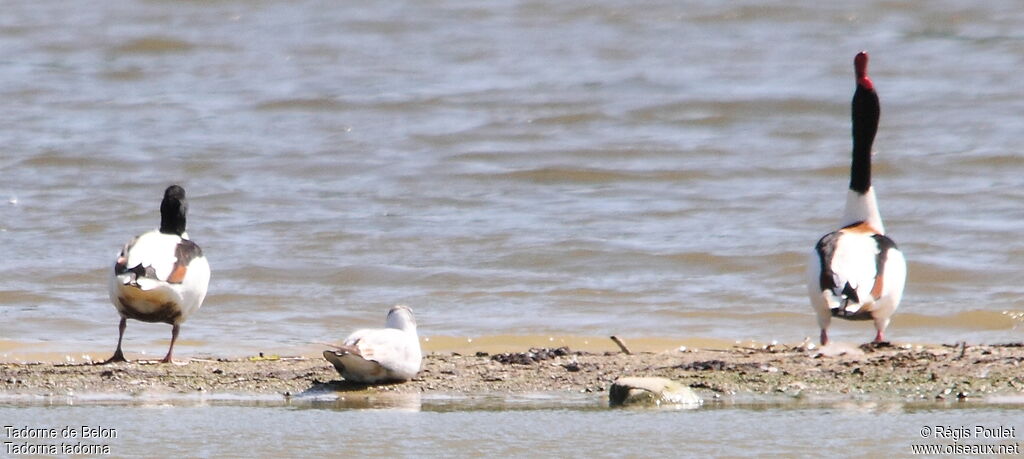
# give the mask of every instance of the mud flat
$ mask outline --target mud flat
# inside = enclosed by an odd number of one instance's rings
[[[318,355],[288,357],[271,355],[234,359],[193,359],[184,364],[158,364],[135,362],[101,365],[40,362],[0,364],[0,395],[8,397],[91,394],[132,396],[205,392],[255,396],[288,397],[344,391],[451,393],[604,392],[620,376],[658,376],[671,378],[698,389],[703,395],[726,397],[741,394],[767,394],[800,397],[810,395],[940,400],[972,399],[995,395],[1024,395],[1024,343],[973,346],[961,343],[952,345],[829,346],[787,345],[738,346],[727,349],[678,349],[662,352],[578,352],[568,348],[538,348],[505,354],[436,352],[425,355],[423,369],[415,380],[402,384],[367,386],[345,382],[329,363]]]

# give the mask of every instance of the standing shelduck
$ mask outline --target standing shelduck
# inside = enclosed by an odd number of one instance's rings
[[[343,345],[335,346],[337,350],[328,350],[323,352],[324,357],[331,362],[346,380],[358,383],[397,382],[412,379],[420,370],[422,355],[418,337],[416,323],[411,309],[407,306],[397,305],[388,311],[385,328],[357,330],[347,337]]]
[[[873,320],[877,331],[874,343],[884,342],[884,332],[901,301],[906,277],[906,261],[893,240],[886,236],[871,180],[872,145],[877,131],[880,112],[878,97],[867,74],[868,54],[860,51],[854,61],[857,87],[852,101],[852,132],[853,142],[851,176],[844,216],[839,229],[823,236],[815,246],[809,265],[808,293],[821,330],[820,338],[822,346],[829,343],[827,331],[832,317],[854,320]]]
[[[160,229],[147,232],[134,238],[125,245],[115,263],[109,285],[109,296],[120,315],[119,338],[115,353],[106,363],[126,361],[121,346],[128,318],[146,322],[162,322],[172,325],[172,335],[169,350],[161,362],[167,363],[172,362],[173,349],[181,325],[189,316],[200,308],[207,293],[210,276],[210,267],[199,246],[192,242],[185,231],[187,207],[184,188],[174,184],[166,189],[160,209],[161,215]]]

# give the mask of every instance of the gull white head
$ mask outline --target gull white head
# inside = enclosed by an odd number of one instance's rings
[[[408,332],[415,332],[417,327],[413,312],[408,306],[402,305],[396,305],[389,310],[386,321],[386,327],[401,330]]]

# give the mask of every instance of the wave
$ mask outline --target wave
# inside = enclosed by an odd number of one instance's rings
[[[257,103],[253,109],[263,111],[337,111],[346,108],[346,105],[333,98],[284,98]]]
[[[116,47],[115,51],[119,53],[132,54],[151,54],[174,53],[181,53],[188,52],[194,49],[196,46],[189,42],[175,38],[159,36],[149,36],[131,40]]]
[[[706,178],[707,174],[699,171],[661,171],[641,170],[631,171],[588,168],[577,168],[566,166],[550,166],[539,168],[487,174],[479,173],[462,175],[465,177],[486,180],[504,180],[545,184],[570,183],[590,184],[609,183],[628,181],[655,181],[676,182],[701,179]]]

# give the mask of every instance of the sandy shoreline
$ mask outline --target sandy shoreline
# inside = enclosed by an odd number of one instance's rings
[[[871,396],[921,400],[975,398],[998,394],[1024,395],[1024,344],[1014,343],[1002,345],[903,345],[879,347],[830,346],[824,349],[809,349],[803,345],[738,346],[727,349],[692,349],[657,352],[579,352],[566,348],[537,348],[514,353],[491,354],[486,352],[434,352],[426,354],[420,375],[408,383],[366,387],[345,382],[327,361],[318,355],[287,357],[271,356],[234,359],[193,359],[184,364],[165,365],[136,362],[105,365],[55,363],[0,363],[0,392],[11,395],[116,394],[128,395],[176,394],[201,392],[261,395],[297,396],[344,391],[412,393],[452,393],[603,392],[620,376],[663,376],[688,384],[711,397],[742,394]]]

